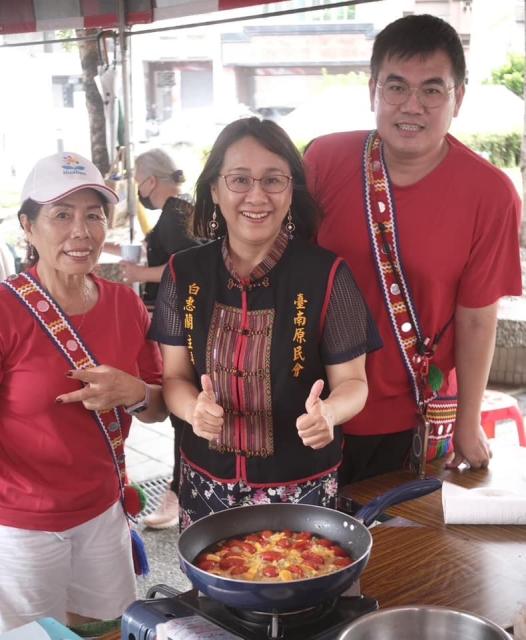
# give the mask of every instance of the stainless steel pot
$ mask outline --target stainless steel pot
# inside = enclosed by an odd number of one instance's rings
[[[484,617],[443,607],[427,606],[407,606],[386,608],[367,614],[353,622],[343,631],[337,640],[512,640],[511,636],[500,627]]]

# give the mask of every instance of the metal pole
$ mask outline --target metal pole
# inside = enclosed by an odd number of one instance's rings
[[[123,98],[124,138],[124,166],[127,184],[127,207],[129,218],[129,225],[130,243],[133,243],[134,237],[134,230],[136,214],[136,206],[135,191],[133,181],[130,140],[131,107],[130,92],[129,61],[128,42],[125,34],[126,26],[126,0],[118,0],[119,36],[119,45],[121,53],[122,86]]]

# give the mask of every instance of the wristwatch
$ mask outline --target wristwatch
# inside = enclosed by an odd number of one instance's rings
[[[150,405],[151,395],[151,391],[150,386],[146,383],[144,383],[145,391],[145,395],[144,399],[123,409],[130,415],[135,415],[139,414],[147,409]]]

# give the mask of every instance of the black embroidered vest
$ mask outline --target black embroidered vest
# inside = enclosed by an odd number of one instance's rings
[[[326,377],[320,354],[322,327],[335,273],[339,260],[328,251],[296,239],[289,242],[282,256],[264,277],[243,285],[233,279],[224,262],[219,241],[176,254],[171,260],[188,348],[195,367],[197,386],[201,374],[207,373],[211,376],[217,401],[226,412],[221,438],[217,444],[195,436],[189,424],[185,425],[182,442],[182,453],[191,466],[219,481],[234,482],[241,479],[252,485],[278,485],[315,478],[335,468],[342,457],[340,428],[335,428],[335,439],[331,444],[317,451],[303,445],[296,428],[296,419],[305,412],[305,403],[315,379]]]

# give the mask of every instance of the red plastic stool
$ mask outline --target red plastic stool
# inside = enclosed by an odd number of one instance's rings
[[[526,447],[526,431],[523,418],[517,400],[511,395],[496,391],[485,390],[481,410],[481,424],[488,438],[494,438],[496,423],[500,421],[510,420],[515,422],[520,446]]]

